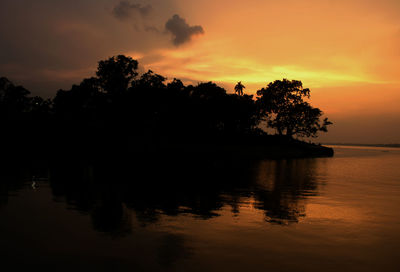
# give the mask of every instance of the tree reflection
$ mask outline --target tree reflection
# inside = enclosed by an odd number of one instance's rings
[[[317,183],[318,159],[305,159],[272,161],[237,161],[226,159],[222,160],[198,158],[195,164],[192,160],[168,160],[157,163],[149,157],[134,161],[130,160],[119,162],[56,162],[51,168],[50,184],[55,201],[65,201],[68,207],[90,215],[94,229],[118,237],[130,234],[135,219],[142,227],[158,222],[163,215],[172,216],[187,214],[206,220],[220,215],[222,207],[230,206],[233,216],[240,216],[241,208],[244,202],[250,199],[256,209],[264,211],[266,222],[284,224],[298,222],[299,218],[306,216],[305,207],[307,197],[317,195]]]
[[[298,159],[297,160],[265,161],[260,163],[260,174],[258,182],[259,189],[255,191],[256,207],[265,211],[266,220],[272,223],[284,224],[292,222],[297,222],[300,217],[305,217],[305,200],[307,196],[315,196],[317,193],[317,181],[315,176],[317,159]]]

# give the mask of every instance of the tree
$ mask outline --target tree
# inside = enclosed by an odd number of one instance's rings
[[[15,85],[5,77],[0,77],[0,116],[12,119],[20,119],[21,115],[29,111],[29,100],[28,95],[31,93],[23,87]]]
[[[108,60],[100,61],[98,65],[98,69],[96,73],[101,87],[102,87],[103,91],[112,95],[117,95],[126,92],[128,88],[132,82],[138,74],[137,70],[138,68],[138,62],[129,57],[123,55],[120,55],[109,58]]]
[[[133,82],[132,86],[135,88],[140,89],[147,89],[160,90],[165,88],[166,87],[164,83],[166,79],[166,78],[160,75],[155,73],[151,70],[148,70],[147,72],[142,75],[141,75],[140,79],[134,82]]]
[[[176,78],[174,78],[172,82],[168,83],[167,86],[168,90],[172,91],[181,92],[185,89],[185,87],[182,81]]]
[[[199,98],[209,100],[216,100],[220,99],[226,95],[226,90],[212,82],[207,82],[205,83],[200,83],[191,90],[190,95],[191,97],[195,98]]]
[[[232,94],[226,96],[226,98],[222,101],[221,108],[223,108],[224,116],[224,130],[229,134],[244,134],[254,132],[257,127],[259,123],[258,113],[257,108],[252,95],[245,95],[241,96]]]
[[[237,83],[234,89],[235,89],[235,93],[239,95],[239,96],[243,96],[243,89],[247,88],[241,83],[241,81]]]
[[[53,109],[58,118],[75,122],[90,121],[88,120],[95,121],[102,115],[107,115],[103,112],[105,107],[107,94],[102,92],[98,78],[93,77],[85,79],[78,85],[73,85],[70,90],[59,90],[53,100]]]
[[[35,96],[30,99],[30,113],[33,115],[37,116],[37,118],[43,118],[43,116],[50,114],[52,103],[51,99],[46,99],[46,100],[39,96]]]
[[[269,127],[276,129],[279,135],[285,134],[290,137],[296,135],[302,137],[316,137],[319,131],[326,132],[328,125],[332,124],[326,117],[321,123],[320,118],[323,113],[320,109],[312,107],[308,102],[304,101],[305,98],[310,99],[310,90],[307,88],[303,88],[302,81],[282,79],[284,80],[277,80],[272,83],[269,83],[267,87],[257,91],[257,102],[261,116],[266,120]]]

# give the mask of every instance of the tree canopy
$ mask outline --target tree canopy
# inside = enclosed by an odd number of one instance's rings
[[[290,80],[284,79],[282,80],[277,80],[268,84],[268,86],[257,91],[258,96],[257,101],[261,116],[267,121],[269,127],[276,129],[279,135],[283,135],[284,134],[290,137],[294,135],[302,137],[316,137],[319,131],[326,132],[328,125],[332,124],[326,117],[321,123],[320,118],[323,114],[320,109],[312,107],[308,102],[303,99],[310,99],[310,90],[307,88],[303,88],[302,82],[297,80]]]
[[[100,85],[105,92],[113,94],[117,94],[126,91],[130,84],[135,79],[138,74],[137,70],[138,68],[138,61],[134,60],[130,57],[122,55],[118,55],[105,60],[100,61],[98,65],[98,69],[96,73],[99,81]]]

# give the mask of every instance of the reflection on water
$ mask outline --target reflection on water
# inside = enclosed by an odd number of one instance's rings
[[[318,194],[316,177],[317,173],[317,164],[322,162],[315,159],[305,159],[301,160],[267,161],[260,162],[258,172],[257,188],[254,191],[255,207],[265,211],[266,219],[269,222],[284,224],[292,222],[297,222],[299,218],[305,216],[305,198],[308,196],[315,196]]]
[[[95,230],[116,236],[128,234],[132,226],[132,214],[143,226],[159,221],[161,215],[176,216],[180,214],[190,214],[198,218],[207,219],[221,215],[221,210],[228,205],[234,215],[239,216],[241,204],[250,201],[253,207],[264,212],[266,221],[273,223],[286,224],[298,221],[299,217],[305,216],[305,200],[307,196],[314,196],[318,194],[315,176],[317,172],[317,164],[322,162],[315,159],[304,159],[302,160],[293,160],[242,162],[238,165],[231,162],[225,163],[208,162],[195,166],[181,165],[175,169],[173,165],[143,165],[136,167],[118,164],[106,168],[102,165],[83,163],[72,165],[62,164],[50,169],[50,185],[54,198],[59,201],[65,200],[69,208],[90,214],[93,226]]]
[[[138,160],[56,160],[19,164],[2,164],[0,188],[0,239],[3,243],[0,253],[5,263],[22,269],[34,265],[50,269],[57,265],[59,271],[94,269],[102,271],[122,271],[135,269],[141,271],[188,271],[221,270],[222,264],[226,270],[277,271],[318,271],[322,268],[326,271],[375,271],[385,265],[385,271],[397,271],[399,267],[395,261],[400,255],[400,220],[397,213],[400,203],[400,151],[383,152],[379,150],[342,148],[337,146],[335,158],[260,161],[193,158],[189,159],[145,158]],[[37,187],[32,187],[32,181],[36,181]]]

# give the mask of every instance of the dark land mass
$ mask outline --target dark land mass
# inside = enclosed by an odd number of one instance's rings
[[[252,141],[241,143],[236,143],[233,141],[221,140],[221,142],[207,143],[169,143],[165,144],[145,142],[141,142],[137,144],[133,143],[116,142],[112,144],[105,145],[92,140],[90,143],[86,142],[79,142],[62,137],[47,139],[44,137],[36,140],[32,138],[28,141],[24,143],[19,143],[19,137],[14,135],[12,140],[0,137],[2,141],[7,143],[2,149],[2,156],[1,160],[12,160],[12,158],[20,160],[50,159],[63,157],[71,159],[113,158],[124,159],[135,161],[145,157],[158,157],[176,161],[185,160],[190,160],[201,157],[207,160],[214,158],[258,160],[256,159],[282,159],[299,158],[322,157],[329,157],[333,156],[334,152],[332,148],[300,141],[292,139],[288,139],[273,135],[257,136],[247,136],[246,138]]]
[[[235,88],[235,94],[228,94],[226,90],[211,82],[186,86],[178,79],[167,82],[167,78],[149,71],[139,76],[137,71],[138,62],[128,57],[120,55],[100,62],[95,77],[85,79],[78,85],[73,85],[70,90],[59,90],[54,98],[46,100],[40,97],[29,97],[30,92],[21,86],[16,86],[6,78],[0,78],[0,118],[2,129],[1,138],[3,159],[68,158],[72,159],[114,158],[119,160],[138,161],[145,157],[192,161],[197,157],[206,158],[239,158],[244,159],[320,157],[333,155],[333,149],[296,140],[293,136],[308,137],[316,137],[319,132],[326,132],[330,123],[327,118],[319,120],[323,113],[320,109],[313,107],[303,99],[310,98],[310,90],[303,87],[300,81],[278,80],[259,90],[256,98],[243,92],[245,86],[239,82]],[[270,135],[260,129],[261,122],[277,131],[277,135]]]

